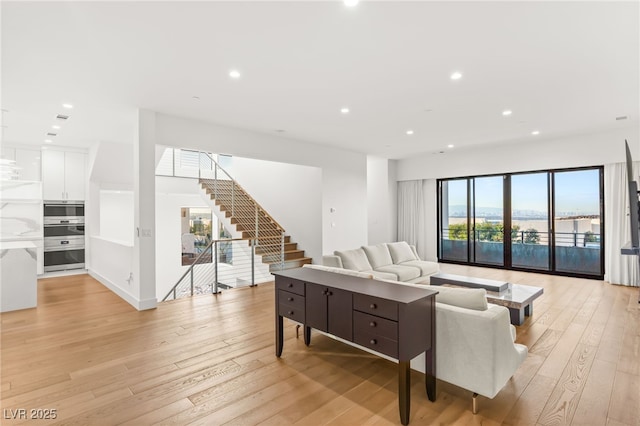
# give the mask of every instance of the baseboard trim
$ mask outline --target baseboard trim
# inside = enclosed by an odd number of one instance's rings
[[[140,311],[143,310],[153,309],[157,307],[157,300],[156,298],[141,300],[138,299],[102,275],[92,270],[88,270],[88,274],[128,303],[136,309]]]

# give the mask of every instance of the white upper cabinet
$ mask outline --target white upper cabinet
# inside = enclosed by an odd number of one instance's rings
[[[0,158],[12,161],[14,161],[16,166],[15,175],[10,179],[25,181],[41,181],[41,152],[38,150],[7,147],[3,147],[0,151]]]
[[[43,196],[44,200],[76,200],[80,201],[85,199],[85,181],[86,155],[83,153],[58,151],[52,150],[44,150],[42,153],[42,166]]]

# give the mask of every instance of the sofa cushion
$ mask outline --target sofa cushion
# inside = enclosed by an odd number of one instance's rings
[[[390,265],[394,263],[391,256],[387,246],[385,243],[371,246],[363,246],[362,248],[367,256],[369,262],[374,270],[380,267],[386,266]]]
[[[398,264],[409,261],[414,260],[419,260],[416,256],[411,248],[407,242],[403,241],[401,242],[387,243],[388,248],[394,264]]]
[[[420,269],[416,267],[411,266],[397,265],[389,265],[382,267],[378,268],[374,271],[379,272],[391,273],[396,275],[398,281],[408,281],[412,279],[418,278],[420,275]]]
[[[372,279],[373,277],[372,273],[362,272],[346,269],[340,268],[321,265],[311,264],[306,264],[302,267],[318,270],[336,273],[368,279]]]
[[[434,289],[439,292],[436,296],[436,302],[442,303],[468,309],[483,311],[487,310],[488,306],[486,298],[486,290],[481,288],[451,288],[439,286]]]
[[[340,257],[344,268],[353,270],[358,271],[369,271],[373,269],[367,258],[366,254],[362,248],[357,249],[341,251],[334,251],[334,254]]]
[[[421,276],[426,276],[434,274],[439,271],[439,267],[438,263],[434,262],[419,260],[410,260],[412,261],[403,262],[399,264],[402,265],[417,267],[421,270]]]

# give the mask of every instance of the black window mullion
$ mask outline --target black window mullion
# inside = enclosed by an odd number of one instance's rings
[[[511,236],[512,222],[511,182],[511,175],[509,174],[503,177],[504,181],[503,190],[503,227],[504,231],[503,240],[503,264],[505,268],[512,268],[512,256],[511,252],[512,246]]]
[[[555,172],[548,172],[548,188],[549,200],[548,206],[549,224],[549,271],[556,272],[555,250],[556,246],[555,214]]]

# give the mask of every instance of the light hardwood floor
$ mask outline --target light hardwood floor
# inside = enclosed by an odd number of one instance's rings
[[[158,309],[138,312],[87,275],[44,279],[39,282],[38,308],[1,314],[1,424],[65,424],[72,425],[157,424],[376,425],[399,424],[396,365],[316,333],[309,349],[295,336],[294,323],[286,322],[283,358],[277,359],[274,354],[273,284],[227,291],[217,296],[207,295],[159,304]],[[544,295],[534,303],[534,312],[518,330],[517,341],[530,347],[529,357],[493,401],[480,396],[480,412],[472,415],[469,392],[438,380],[437,402],[428,402],[419,372],[412,375],[411,425],[451,424],[514,425],[640,425],[640,308],[637,289],[595,281],[443,264],[441,270],[544,287]],[[56,420],[10,420],[19,409],[48,409],[58,410]]]

